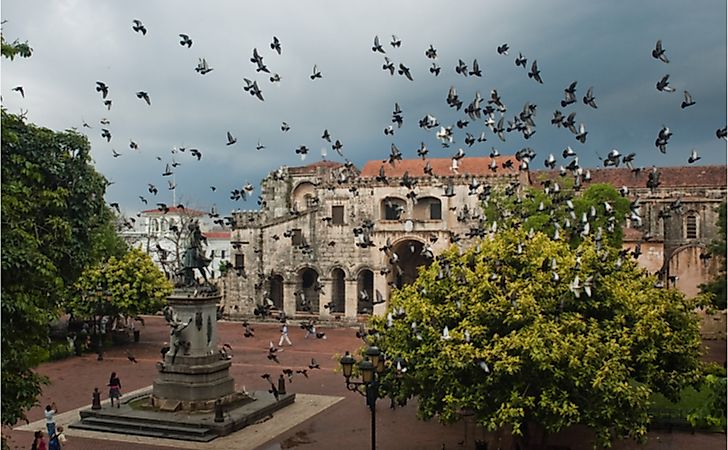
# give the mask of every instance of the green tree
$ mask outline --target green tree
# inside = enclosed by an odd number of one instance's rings
[[[700,285],[701,293],[706,294],[710,300],[710,303],[717,308],[722,310],[726,309],[726,304],[728,295],[727,282],[726,259],[727,244],[726,239],[726,229],[727,227],[726,214],[727,207],[725,201],[717,208],[718,216],[717,226],[718,228],[718,234],[709,247],[708,254],[712,257],[718,258],[720,262],[719,271],[715,279],[707,283]]]
[[[1,52],[2,56],[12,60],[17,56],[25,58],[29,58],[32,54],[33,49],[28,45],[27,41],[21,43],[17,39],[11,43],[6,42],[4,36],[0,33],[0,38]]]
[[[81,317],[108,316],[115,318],[122,316],[127,317],[156,312],[162,308],[164,299],[172,292],[172,286],[152,261],[149,255],[133,247],[121,258],[112,256],[105,262],[97,264],[86,269],[75,285],[77,295],[67,303],[73,314]]]
[[[525,448],[533,444],[534,439],[579,423],[595,430],[597,445],[608,445],[617,436],[644,438],[649,420],[648,410],[650,393],[656,390],[674,400],[684,385],[698,381],[700,370],[698,355],[700,337],[694,302],[675,290],[655,288],[656,278],[638,267],[634,259],[621,257],[617,248],[598,247],[588,238],[575,247],[539,232],[530,237],[524,229],[508,229],[462,253],[454,247],[442,255],[410,285],[393,293],[388,311],[392,316],[372,318],[372,327],[378,331],[372,339],[390,359],[401,358],[409,365],[404,379],[389,372],[382,381],[387,395],[400,402],[417,395],[421,419],[437,417],[446,424],[459,420],[461,410],[472,410],[478,424],[490,430],[511,430]]]
[[[577,247],[585,235],[597,236],[601,227],[604,244],[621,248],[623,235],[621,225],[629,211],[630,201],[620,195],[612,185],[601,183],[593,184],[579,194],[575,194],[569,179],[554,180],[548,179],[541,182],[544,189],[526,188],[519,192],[494,191],[484,203],[483,208],[487,223],[496,222],[499,227],[510,228],[516,226],[553,236],[558,232],[561,237],[567,239],[572,247]]]
[[[24,417],[24,411],[34,405],[45,379],[32,370],[48,341],[48,322],[58,317],[69,294],[68,289],[76,280],[85,266],[94,261],[94,239],[99,228],[107,223],[108,209],[103,199],[107,181],[91,166],[90,145],[85,137],[73,131],[57,132],[26,123],[23,118],[2,110],[2,204],[2,344],[2,424],[13,424]]]

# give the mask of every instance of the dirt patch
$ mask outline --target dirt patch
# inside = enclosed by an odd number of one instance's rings
[[[308,444],[315,443],[315,441],[309,437],[307,432],[302,430],[303,431],[299,431],[292,436],[286,439],[280,443],[280,447],[282,450],[294,448],[300,445],[304,444]]]

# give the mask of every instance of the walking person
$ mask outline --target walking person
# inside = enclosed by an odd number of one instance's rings
[[[117,403],[117,408],[120,408],[121,384],[120,380],[117,376],[116,372],[112,372],[108,385],[109,389],[109,396],[112,408],[114,405],[115,398]]]
[[[280,337],[278,346],[280,347],[282,346],[284,341],[286,341],[290,347],[292,344],[289,338],[288,333],[288,325],[287,321],[285,322],[284,322],[281,328],[281,337]]]
[[[55,421],[55,415],[57,408],[55,402],[50,403],[52,404],[46,406],[44,413],[48,434],[48,436],[53,436],[56,430]]]

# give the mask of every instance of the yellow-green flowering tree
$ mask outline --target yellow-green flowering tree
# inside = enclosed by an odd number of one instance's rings
[[[489,430],[511,429],[523,449],[534,444],[534,439],[579,423],[595,430],[597,445],[607,445],[616,437],[644,438],[648,423],[649,395],[656,390],[674,400],[684,385],[697,381],[700,372],[698,357],[700,338],[694,303],[675,290],[655,287],[656,279],[637,266],[632,258],[607,245],[598,249],[588,237],[573,249],[568,243],[540,233],[529,236],[525,230],[513,229],[497,233],[464,252],[453,247],[422,272],[415,282],[392,294],[387,316],[372,318],[372,327],[379,332],[370,338],[391,360],[402,358],[409,368],[402,379],[389,372],[381,382],[387,395],[400,402],[417,396],[422,419],[437,417],[446,424],[459,420],[461,411],[471,409],[478,424]]]
[[[106,262],[91,267],[84,271],[75,286],[78,293],[69,305],[73,314],[82,317],[87,317],[108,315],[112,317],[136,315],[155,312],[162,308],[164,299],[171,293],[172,286],[147,254],[133,247],[121,258],[111,257]]]

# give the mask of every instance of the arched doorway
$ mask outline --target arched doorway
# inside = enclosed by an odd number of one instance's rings
[[[374,290],[374,277],[373,272],[369,269],[363,269],[358,273],[357,280],[357,314],[372,314],[373,310]]]
[[[429,266],[432,262],[432,258],[428,255],[423,254],[424,244],[418,240],[408,239],[398,242],[393,247],[391,252],[397,256],[390,255],[389,261],[390,269],[389,281],[393,287],[400,288],[405,285],[413,283],[418,277],[418,268],[421,266]]]
[[[345,309],[345,274],[343,270],[339,268],[332,269],[331,275],[332,279],[331,284],[331,301],[329,311],[331,313],[344,313]]]
[[[296,311],[304,313],[313,313],[318,314],[319,310],[319,296],[321,288],[320,284],[318,281],[318,275],[317,271],[311,268],[303,268],[299,272],[296,295]]]
[[[269,279],[269,283],[268,290],[270,298],[273,302],[273,307],[281,311],[283,310],[284,300],[284,294],[283,277],[277,274],[273,274]]]

